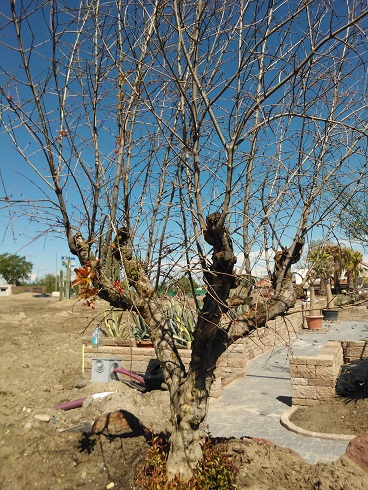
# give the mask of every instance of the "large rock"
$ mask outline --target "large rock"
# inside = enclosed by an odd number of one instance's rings
[[[359,435],[350,441],[347,448],[346,452],[346,456],[350,458],[352,461],[363,469],[368,472],[368,433],[364,433]]]
[[[125,410],[118,410],[118,411],[107,413],[95,420],[91,430],[91,434],[98,434],[104,432],[108,433],[110,435],[124,435],[122,434],[133,436],[149,434],[149,430],[142,424],[140,420],[131,413]]]

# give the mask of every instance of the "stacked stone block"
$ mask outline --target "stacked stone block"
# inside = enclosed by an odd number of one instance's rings
[[[215,369],[215,380],[211,389],[211,396],[216,397],[220,395],[222,388],[245,375],[247,362],[257,356],[281,343],[287,344],[292,336],[301,331],[303,321],[301,308],[296,308],[286,316],[278,318],[268,323],[266,327],[255,329],[249,336],[235,341],[220,358]],[[115,359],[122,358],[122,367],[132,372],[144,374],[150,359],[157,357],[153,347],[137,347],[133,345],[104,345],[96,349],[89,345],[89,340],[85,339],[84,365],[85,377],[91,379],[93,358]],[[188,367],[192,351],[180,348],[179,352],[184,365]]]
[[[117,346],[104,345],[97,349],[86,344],[84,354],[84,373],[86,379],[91,379],[92,375],[92,359],[100,358],[105,359],[122,359],[121,366],[129,371],[143,375],[146,371],[150,359],[157,358],[153,347]],[[215,380],[211,389],[211,396],[216,397],[220,395],[222,387],[230,382],[240,376],[238,367],[235,368],[238,361],[234,359],[234,355],[230,355],[226,362],[221,363],[216,367],[215,374]],[[180,349],[179,351],[182,361],[187,368],[189,366],[191,351],[186,349]],[[226,369],[222,372],[222,365],[226,365]],[[226,380],[229,374],[230,380]],[[230,372],[226,371],[229,366]],[[233,372],[230,370],[233,365]],[[243,376],[245,371],[242,370]]]
[[[368,357],[368,341],[342,341],[342,347],[344,356],[344,360],[347,362],[364,358]]]
[[[340,373],[343,362],[343,350],[340,342],[329,341],[317,356],[292,356],[290,359],[290,371],[292,390],[292,405],[310,406],[318,403],[319,401],[328,399],[335,396],[335,391],[336,381]]]
[[[217,364],[215,372],[215,377],[220,380],[220,387],[222,388],[245,375],[246,365],[247,360],[245,354],[245,344],[243,339],[240,339],[233,344],[232,344],[224,354],[220,358]]]

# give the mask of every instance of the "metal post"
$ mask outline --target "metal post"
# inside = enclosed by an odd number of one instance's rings
[[[71,259],[72,258],[68,257],[66,267],[65,287],[65,296],[68,300],[70,297],[70,290],[71,272]]]
[[[55,278],[55,291],[58,291],[58,250],[56,250],[56,261]]]
[[[62,300],[64,296],[64,285],[63,276],[63,272],[61,269],[60,274],[60,291],[59,300]]]

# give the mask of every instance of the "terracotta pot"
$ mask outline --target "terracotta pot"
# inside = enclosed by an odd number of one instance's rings
[[[136,347],[146,348],[150,348],[154,347],[153,344],[154,343],[150,340],[141,340],[136,342]]]
[[[322,325],[323,315],[313,315],[309,316],[305,316],[305,317],[307,324],[307,328],[310,330],[318,330],[322,328]]]

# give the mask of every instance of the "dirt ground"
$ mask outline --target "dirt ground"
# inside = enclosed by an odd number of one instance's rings
[[[108,383],[88,383],[82,376],[82,337],[89,336],[107,304],[99,300],[94,311],[73,300],[59,300],[55,298],[35,297],[30,293],[7,297],[0,297],[0,488],[6,490],[41,489],[47,490],[100,489],[110,488],[126,490],[134,488],[133,479],[134,471],[142,461],[148,446],[146,438],[139,429],[123,434],[112,430],[107,434],[89,436],[81,431],[81,426],[88,428],[102,414],[119,410],[134,422],[135,417],[158,433],[167,429],[169,409],[167,393],[159,391],[143,394],[119,381]],[[309,465],[290,451],[277,449],[271,445],[244,438],[229,440],[229,450],[241,466],[238,481],[239,489],[265,490],[270,489],[286,489],[354,490],[367,488],[368,475],[345,457],[331,464]],[[354,403],[342,404],[327,408],[330,417],[339,421],[338,429],[351,434],[356,421],[367,414],[366,399]],[[66,411],[53,409],[54,404],[82,398],[86,399],[81,407]],[[92,393],[111,392],[106,398],[91,400]],[[315,426],[317,415],[313,424],[314,430],[326,430]],[[368,430],[366,426],[359,426],[358,431]]]

